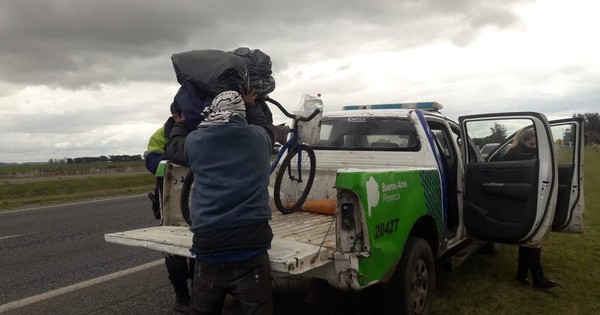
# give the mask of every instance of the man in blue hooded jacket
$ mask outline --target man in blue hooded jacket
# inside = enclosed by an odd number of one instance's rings
[[[195,182],[192,193],[190,214],[192,223],[190,229],[194,233],[192,251],[197,259],[193,286],[191,314],[220,314],[227,294],[236,297],[244,314],[271,314],[273,309],[271,290],[270,262],[267,251],[270,247],[273,234],[268,222],[271,218],[268,188],[270,172],[269,165],[275,129],[262,112],[252,101],[246,102],[239,92],[227,91],[218,95],[204,111],[204,119],[195,130],[188,135],[185,141],[184,154],[187,163],[194,174]]]

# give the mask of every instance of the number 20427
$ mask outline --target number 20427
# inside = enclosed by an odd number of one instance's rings
[[[379,224],[375,226],[375,239],[381,238],[385,235],[393,233],[397,231],[399,219],[395,218],[383,223]]]

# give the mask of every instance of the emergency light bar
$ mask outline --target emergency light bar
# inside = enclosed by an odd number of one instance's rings
[[[342,110],[355,110],[378,109],[418,109],[434,111],[440,110],[444,107],[442,105],[436,102],[417,102],[415,103],[405,103],[383,104],[357,105],[347,105],[342,107]]]

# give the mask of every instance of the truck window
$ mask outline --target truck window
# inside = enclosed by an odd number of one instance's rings
[[[514,157],[513,154],[506,156],[507,152],[512,148],[517,146],[518,142],[515,138],[520,138],[520,135],[527,133],[526,129],[532,129],[532,120],[519,118],[510,118],[512,119],[471,121],[466,124],[467,134],[479,148],[481,156],[485,156],[487,162],[493,162],[518,159],[524,159],[524,156]],[[536,155],[535,145],[531,144],[532,155]],[[492,147],[492,151],[485,153],[483,150]]]
[[[359,117],[330,117],[322,119],[319,143],[315,147],[316,149],[327,150],[346,150],[383,151],[419,151],[419,143],[415,128],[407,119],[399,118]]]
[[[556,125],[551,127],[556,155],[557,160],[559,165],[569,165],[574,163],[574,158],[575,154],[574,150],[576,149],[575,142],[575,127],[571,124],[562,124],[560,125]]]

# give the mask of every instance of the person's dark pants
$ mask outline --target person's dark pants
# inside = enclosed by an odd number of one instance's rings
[[[189,279],[193,279],[195,260],[186,257],[172,255],[172,256],[165,256],[165,262],[169,276],[169,279],[173,286],[177,297],[178,301],[184,301],[187,299],[189,302],[190,296],[187,281]]]
[[[532,275],[534,281],[544,278],[544,275],[541,263],[541,248],[534,248],[522,246],[519,246],[518,257],[518,266],[517,277],[526,278],[529,270]]]
[[[220,264],[208,264],[197,261],[193,282],[190,314],[221,314],[227,293],[236,298],[243,313],[249,315],[268,315],[273,313],[273,305],[271,289],[271,271],[268,253],[266,252],[246,261]]]

